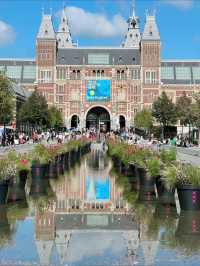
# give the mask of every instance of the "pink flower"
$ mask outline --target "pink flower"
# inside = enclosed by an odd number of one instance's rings
[[[21,162],[21,164],[25,165],[29,162],[28,161],[27,159],[23,159],[19,162]]]

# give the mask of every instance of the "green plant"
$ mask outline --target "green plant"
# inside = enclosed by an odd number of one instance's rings
[[[50,154],[49,154],[48,150],[44,145],[40,144],[36,145],[30,155],[30,157],[32,161],[33,164],[37,163],[44,164],[48,163],[51,159],[52,159]]]
[[[177,180],[177,166],[173,165],[169,165],[171,166],[168,166],[164,169],[163,174],[162,180],[163,180],[165,184],[167,189],[169,190],[174,187],[176,186]]]
[[[17,171],[16,163],[13,162],[15,161],[10,161],[8,157],[2,157],[0,160],[0,180],[7,180],[14,177],[15,175],[16,177]]]
[[[156,177],[160,175],[160,162],[158,158],[149,158],[151,159],[147,160],[146,166],[147,172],[148,173],[150,177]]]
[[[160,153],[160,157],[163,164],[167,164],[168,165],[174,163],[176,161],[176,157],[177,153],[176,148],[172,148],[169,150],[162,149]]]
[[[26,154],[19,154],[17,160],[17,170],[20,171],[30,171],[31,167],[31,162],[30,157],[29,155],[25,153]]]
[[[168,189],[169,189],[178,185],[187,185],[200,186],[200,169],[196,166],[195,166],[188,164],[184,164],[178,163],[175,165],[167,166],[163,172],[163,179]]]

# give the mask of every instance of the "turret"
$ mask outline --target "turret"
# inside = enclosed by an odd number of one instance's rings
[[[143,34],[142,36],[141,45],[141,65],[142,69],[143,97],[143,102],[146,107],[150,107],[151,105],[156,99],[159,95],[160,77],[160,61],[161,63],[160,54],[160,46],[161,48],[160,36],[158,28],[156,23],[156,19],[155,14],[147,14],[146,17],[146,21]]]
[[[69,24],[67,16],[65,12],[65,8],[64,10],[63,8],[61,18],[58,31],[56,36],[58,44],[58,48],[70,48],[76,46],[73,42],[72,39]]]
[[[127,22],[128,24],[128,31],[125,37],[125,40],[122,46],[125,48],[132,48],[139,49],[140,42],[141,38],[139,26],[139,18],[136,16],[135,11],[135,1],[133,1],[133,7],[132,14],[129,18]]]
[[[53,26],[52,20],[52,16],[49,14],[43,14],[41,23],[38,34],[37,33],[36,48],[36,76],[37,88],[38,92],[45,96],[48,104],[53,104],[55,99],[51,96],[54,94],[54,85],[53,85],[55,77],[54,72],[54,68],[56,64],[56,35]]]

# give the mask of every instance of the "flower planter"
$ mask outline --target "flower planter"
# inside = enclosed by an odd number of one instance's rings
[[[24,186],[22,187],[20,183],[20,182],[19,178],[18,180],[12,180],[10,183],[8,188],[7,203],[20,201],[24,201],[26,198],[26,196]]]
[[[174,188],[170,190],[167,189],[163,181],[159,176],[157,179],[156,177],[156,185],[158,196],[159,202],[163,204],[175,206],[176,205],[175,200],[175,195],[174,197],[175,192],[175,188]]]
[[[48,171],[49,169],[48,177],[51,178],[56,178],[58,176],[57,171],[57,166],[55,161],[51,161],[49,165]]]
[[[184,254],[190,255],[197,255],[199,254],[200,246],[200,213],[196,211],[181,211],[181,212],[176,232],[175,233],[175,243],[178,243],[178,247],[180,251],[184,250]]]
[[[29,174],[28,170],[21,170],[20,172],[19,170],[19,175],[20,183],[22,187],[25,187],[27,178],[28,176],[28,172]]]
[[[7,227],[8,225],[7,210],[6,206],[2,205],[1,207],[0,205],[0,228]]]
[[[156,196],[154,186],[140,186],[139,191],[138,200],[141,201],[154,201],[156,200]]]
[[[121,172],[121,169],[122,165],[121,160],[118,160],[120,159],[116,156],[112,156],[112,159],[114,167],[115,168],[120,172]]]
[[[75,164],[76,158],[76,154],[75,150],[71,150],[69,154],[70,154],[69,157],[70,158],[69,161],[70,163],[70,167],[73,167]]]
[[[7,180],[3,180],[1,181],[0,182],[0,205],[2,204],[6,204],[7,195],[8,191],[8,182]]]
[[[155,178],[148,176],[146,170],[140,167],[137,167],[138,174],[140,183],[141,188],[142,187],[154,187],[155,183]]]
[[[200,187],[198,187],[190,185],[179,185],[177,188],[178,196],[181,210],[186,211],[200,211]]]
[[[31,168],[31,172],[33,180],[34,179],[40,179],[47,178],[48,176],[48,172],[49,164],[33,164]]]
[[[47,179],[32,179],[30,191],[29,195],[35,197],[40,196],[47,195],[48,191],[48,190],[50,187],[49,180]]]
[[[64,169],[67,170],[69,169],[69,152],[67,152],[66,154],[65,152],[64,161]]]
[[[200,240],[200,213],[195,211],[181,211],[177,228],[176,232],[176,236],[180,236],[184,235],[185,236],[194,235],[198,235],[198,236]]]

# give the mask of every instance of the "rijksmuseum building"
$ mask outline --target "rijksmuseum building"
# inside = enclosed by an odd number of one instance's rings
[[[44,95],[49,105],[56,105],[62,113],[66,127],[101,127],[107,130],[133,126],[134,124],[134,117],[137,112],[145,107],[150,107],[163,90],[175,103],[181,95],[185,94],[189,97],[192,97],[192,93],[200,89],[200,60],[165,60],[161,59],[161,42],[160,33],[156,21],[155,15],[146,14],[145,30],[141,31],[138,18],[133,10],[132,15],[128,18],[127,27],[127,32],[123,42],[117,47],[80,47],[72,41],[72,37],[67,16],[63,9],[59,26],[57,31],[54,30],[51,15],[43,14],[40,27],[36,39],[36,59],[0,59],[0,71],[4,71],[7,76],[24,86],[30,90],[36,88],[39,93]]]

